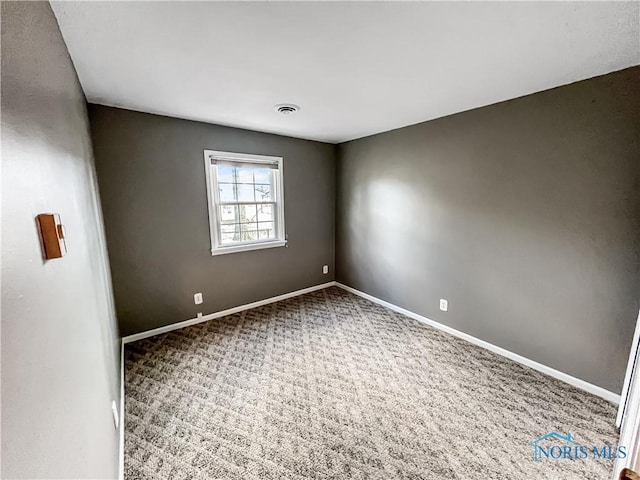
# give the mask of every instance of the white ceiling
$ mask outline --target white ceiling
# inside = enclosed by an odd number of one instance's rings
[[[552,2],[532,3],[269,2],[51,2],[89,102],[178,117],[336,143],[475,108],[640,64],[639,2],[595,3]],[[295,103],[303,107],[299,113],[287,116],[274,112],[274,104]]]

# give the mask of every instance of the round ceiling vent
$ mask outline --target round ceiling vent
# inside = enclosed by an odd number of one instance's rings
[[[292,104],[278,104],[274,107],[275,111],[276,111],[282,114],[287,115],[295,113],[299,111],[300,111],[300,107],[298,105]]]

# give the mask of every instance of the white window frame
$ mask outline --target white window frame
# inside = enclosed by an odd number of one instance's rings
[[[207,198],[210,230],[211,248],[212,255],[217,255],[285,246],[287,244],[285,231],[284,204],[283,158],[279,157],[209,150],[204,150],[204,156],[205,172],[207,188]],[[256,240],[235,243],[231,245],[221,245],[219,229],[219,208],[221,204],[219,197],[219,192],[217,178],[217,170],[212,163],[214,159],[241,163],[266,164],[278,164],[277,172],[274,176],[275,225],[276,239]]]

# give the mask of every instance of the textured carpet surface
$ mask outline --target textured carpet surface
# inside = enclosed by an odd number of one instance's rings
[[[125,473],[127,479],[382,479],[525,479],[529,480],[608,479],[613,460],[543,460],[534,462],[532,440],[550,431],[570,432],[579,444],[616,444],[614,405],[335,287],[211,321],[130,344],[126,350],[126,410]]]

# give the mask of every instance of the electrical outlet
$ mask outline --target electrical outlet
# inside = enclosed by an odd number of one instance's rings
[[[117,431],[119,424],[119,416],[116,401],[114,401],[116,400],[112,401],[112,411],[114,422],[115,428]]]
[[[323,274],[328,274],[329,270],[329,269],[328,265],[324,265],[322,270]]]
[[[440,299],[440,310],[445,312],[448,311],[448,300],[444,299]]]
[[[197,312],[197,317],[198,319],[202,319],[203,317],[203,316],[202,312]]]
[[[203,297],[202,293],[198,293],[194,294],[194,302],[197,306],[198,305],[203,303]]]

